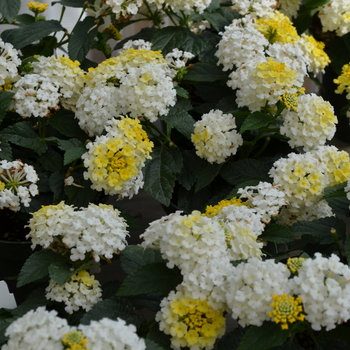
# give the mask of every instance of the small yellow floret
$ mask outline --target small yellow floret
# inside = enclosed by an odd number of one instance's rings
[[[245,204],[240,198],[234,197],[232,199],[228,200],[221,200],[217,205],[213,206],[210,205],[205,208],[205,213],[201,214],[204,216],[206,216],[210,218],[215,216],[220,213],[223,208],[231,205],[240,206],[245,206]]]
[[[288,329],[288,324],[293,323],[297,321],[303,321],[305,317],[303,313],[302,303],[302,299],[300,297],[296,297],[290,296],[286,294],[272,296],[273,302],[271,303],[272,311],[268,313],[268,316],[272,318],[275,323],[281,323],[281,329]]]
[[[297,257],[293,258],[288,258],[287,262],[287,266],[290,271],[294,274],[296,274],[301,267],[303,263],[305,260],[305,258],[300,257]]]
[[[27,3],[29,10],[36,14],[42,13],[42,12],[46,11],[48,7],[48,3],[43,3],[35,1],[30,1],[32,2]]]
[[[65,334],[61,340],[66,350],[90,350],[86,347],[87,341],[87,340],[84,335],[81,331],[73,330],[72,330]]]

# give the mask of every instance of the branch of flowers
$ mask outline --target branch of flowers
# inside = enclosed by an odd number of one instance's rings
[[[167,10],[164,4],[163,6],[163,10],[169,18],[174,25],[176,26],[180,25],[174,20],[173,15],[175,15],[177,17],[175,13],[171,10],[169,12],[168,8]]]
[[[191,17],[187,15],[182,11],[179,12],[182,14],[182,19],[180,19],[180,25],[182,25],[189,29],[190,29],[190,28],[189,24],[190,20]]]
[[[149,14],[142,14],[147,18],[144,20],[150,20],[157,28],[161,29],[161,23],[159,20],[159,11],[155,10],[157,11],[154,13],[153,13],[151,8],[146,0],[144,2],[148,10]]]

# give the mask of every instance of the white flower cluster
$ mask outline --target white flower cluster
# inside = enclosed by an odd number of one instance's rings
[[[39,179],[37,174],[33,166],[24,163],[19,160],[10,162],[5,160],[0,160],[0,209],[7,208],[13,211],[19,211],[22,203],[25,207],[29,207],[32,197],[36,196],[39,192],[36,183]]]
[[[186,14],[190,14],[195,11],[199,13],[200,14],[211,4],[211,0],[150,0],[147,2],[151,3],[155,3],[159,9],[161,9],[163,5],[163,4],[167,6],[171,7],[174,12],[183,12]]]
[[[210,163],[216,163],[221,164],[229,157],[236,154],[238,147],[243,144],[243,138],[236,130],[236,125],[235,118],[230,114],[225,114],[219,110],[211,110],[210,112],[203,115],[201,119],[194,124],[194,131],[191,137],[191,139],[196,149],[196,153],[200,158],[204,158]]]
[[[75,274],[65,283],[61,285],[50,279],[49,285],[46,288],[46,299],[58,302],[63,302],[65,305],[65,311],[70,314],[77,311],[81,308],[88,312],[97,302],[102,301],[102,290],[99,281],[95,280],[94,276],[89,274],[87,271],[83,270]]]
[[[276,263],[272,260],[262,261],[256,258],[250,258],[248,262],[239,264],[228,277],[227,295],[226,296],[228,306],[232,313],[233,319],[238,319],[238,323],[242,326],[250,325],[261,326],[265,320],[269,320],[268,313],[272,299],[272,295],[276,294],[278,295],[286,293],[289,294],[291,290],[290,276],[290,272],[283,263]]]
[[[93,321],[88,325],[81,325],[77,328],[82,331],[87,340],[86,348],[97,350],[117,349],[124,350],[145,350],[146,348],[145,341],[137,335],[135,326],[131,324],[127,325],[123,319],[117,318],[115,321],[107,318],[103,318],[98,321]]]
[[[299,9],[301,4],[300,0],[279,0],[278,3],[278,10],[287,16],[291,19],[297,16],[297,13]]]
[[[32,63],[33,68],[32,72],[21,77],[14,86],[14,93],[15,91],[13,106],[17,113],[24,117],[44,117],[49,115],[51,109],[58,109],[60,103],[65,108],[75,110],[75,105],[84,83],[84,71],[79,66],[80,63],[61,56],[58,59],[53,56],[49,57],[40,56],[37,60]]]
[[[288,110],[283,114],[283,124],[280,128],[280,132],[291,139],[288,142],[292,148],[302,146],[306,152],[318,146],[323,146],[326,142],[326,140],[332,140],[336,130],[337,119],[332,106],[328,101],[324,101],[322,97],[312,93],[305,95],[300,95],[298,105],[296,111]]]
[[[242,15],[246,15],[249,14],[261,17],[267,14],[276,9],[278,1],[274,0],[242,0],[238,1],[234,1],[232,6],[231,7],[233,10],[238,12]]]
[[[12,83],[15,79],[17,77],[18,73],[17,67],[21,64],[21,60],[18,58],[18,54],[17,50],[13,48],[12,44],[3,42],[0,38],[0,86],[4,85],[7,83]]]
[[[102,136],[97,136],[94,142],[88,143],[86,146],[88,150],[82,157],[87,171],[84,174],[85,179],[90,179],[92,183],[91,188],[100,191],[104,190],[106,194],[117,195],[119,199],[126,197],[133,197],[143,185],[143,177],[142,170],[146,160],[150,158],[150,154],[154,144],[149,140],[138,119],[134,119],[123,117],[119,120],[111,120],[106,127],[107,134]]]
[[[59,251],[62,249],[70,249],[70,257],[72,261],[84,259],[87,253],[91,253],[94,260],[99,261],[101,256],[109,260],[116,251],[124,249],[126,245],[127,225],[125,221],[120,215],[119,210],[115,209],[110,205],[98,204],[100,205],[91,204],[86,208],[82,208],[76,212],[74,207],[61,202],[57,205],[44,206],[39,210],[33,214],[33,216],[29,221],[30,233],[26,236],[32,240],[32,249],[39,245],[45,248],[49,248]]]
[[[258,11],[260,17],[256,17],[249,13],[242,18],[234,19],[230,25],[225,27],[215,55],[218,57],[218,64],[223,64],[223,70],[233,70],[229,75],[227,85],[236,91],[236,101],[239,107],[247,106],[252,112],[258,111],[268,103],[273,105],[279,101],[283,94],[297,94],[301,88],[308,69],[317,72],[321,71],[329,62],[328,56],[324,52],[321,46],[316,41],[312,44],[315,48],[310,55],[306,54],[308,46],[301,39],[289,18],[281,12],[272,10],[270,2],[252,1],[236,2],[235,6],[242,8],[243,13],[250,12],[247,10],[266,5],[262,14]]]
[[[88,325],[80,325],[77,327],[70,327],[65,319],[58,317],[56,311],[46,311],[44,307],[40,307],[35,310],[30,310],[23,316],[14,321],[6,330],[5,335],[9,338],[7,343],[2,346],[1,350],[63,350],[67,348],[63,343],[65,336],[71,332],[82,332],[83,339],[86,340],[86,348],[97,350],[117,349],[120,350],[146,350],[145,341],[137,335],[135,326],[126,324],[125,320],[118,318],[115,320],[104,318],[98,321],[93,321]]]
[[[186,66],[186,64],[188,60],[193,58],[194,56],[192,53],[180,50],[176,48],[175,48],[165,56],[165,60],[167,61],[169,67],[173,68],[174,69],[178,69]]]
[[[5,336],[9,337],[8,342],[1,347],[1,350],[63,350],[63,346],[61,340],[64,334],[68,332],[70,328],[66,320],[58,317],[56,311],[46,311],[44,307],[40,307],[35,310],[30,310],[23,316],[12,322],[5,332]]]
[[[318,15],[321,21],[323,31],[336,31],[337,36],[342,36],[346,34],[350,31],[350,0],[333,0],[328,2],[324,5],[318,8],[319,12]]]
[[[306,314],[306,319],[314,330],[321,330],[321,327],[326,327],[327,331],[334,329],[337,325],[350,320],[350,267],[341,263],[338,256],[332,254],[329,258],[322,257],[321,253],[316,253],[314,259],[306,259],[298,271],[298,276],[294,276],[294,293],[301,296]]]
[[[113,13],[117,14],[116,18],[124,17],[128,17],[129,15],[133,15],[137,14],[138,10],[138,8],[142,6],[143,0],[106,0],[106,4],[111,7]]]
[[[174,72],[168,65],[161,53],[147,49],[135,49],[131,47],[121,52],[119,56],[108,59],[99,64],[96,68],[89,71],[86,77],[86,84],[77,103],[76,116],[82,129],[86,131],[90,136],[101,134],[107,121],[121,115],[127,114],[133,118],[147,117],[151,122],[156,121],[159,115],[168,115],[168,106],[174,106],[176,98],[176,93],[172,79]]]
[[[245,205],[253,209],[261,218],[264,223],[268,223],[271,221],[271,217],[277,216],[280,210],[283,206],[287,205],[284,192],[278,190],[278,186],[265,182],[261,182],[256,186],[246,186],[245,188],[241,188],[237,191],[240,195],[240,199],[245,199]]]

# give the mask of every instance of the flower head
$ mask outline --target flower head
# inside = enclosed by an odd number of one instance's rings
[[[191,139],[195,146],[197,155],[211,163],[222,163],[230,156],[236,154],[238,147],[243,144],[243,137],[235,130],[236,128],[235,118],[230,114],[225,114],[219,110],[212,110],[208,113],[203,115],[200,121],[197,121],[194,125],[194,132],[191,136]]]
[[[77,330],[71,330],[65,334],[64,335],[61,341],[65,348],[65,349],[70,350],[89,350],[86,346],[87,340],[82,332]]]
[[[213,206],[209,205],[205,208],[205,212],[206,213],[202,214],[208,217],[213,217],[219,214],[223,208],[231,205],[235,205],[240,206],[245,205],[245,201],[244,203],[240,198],[236,197],[234,197],[228,200],[221,200],[218,204]]]
[[[275,323],[280,323],[282,329],[289,329],[289,324],[298,321],[303,321],[305,317],[305,314],[303,314],[302,301],[301,297],[295,297],[285,294],[280,295],[273,295],[272,297],[273,301],[270,306],[274,309],[268,313],[268,316],[272,318]]]
[[[9,162],[5,160],[0,160],[0,209],[7,208],[11,209],[12,211],[16,211],[20,210],[20,206],[22,203],[25,207],[29,207],[32,197],[36,196],[39,192],[36,183],[39,179],[34,167],[24,163],[19,160]]]
[[[46,298],[53,301],[65,303],[65,311],[70,314],[77,311],[81,308],[87,311],[91,309],[95,304],[101,300],[102,292],[99,281],[95,280],[94,276],[89,274],[86,270],[82,270],[73,275],[68,281],[61,286],[52,280],[51,279],[48,286],[46,289]]]
[[[43,3],[36,1],[32,1],[28,3],[27,4],[27,5],[30,11],[31,11],[36,15],[38,14],[46,11],[48,7],[48,5],[47,3]]]
[[[297,274],[299,269],[300,269],[303,263],[306,259],[301,257],[297,257],[293,258],[288,258],[287,262],[287,266],[290,271],[294,274]]]
[[[335,91],[336,93],[341,94],[345,91],[347,93],[346,98],[350,99],[350,64],[345,64],[342,68],[342,72],[340,76],[337,77],[339,78],[334,79],[334,83],[338,85],[337,89]]]
[[[210,306],[206,300],[194,299],[187,295],[181,288],[176,293],[172,291],[161,303],[161,310],[156,314],[156,319],[159,323],[160,329],[166,333],[171,335],[171,342],[174,349],[187,346],[191,349],[212,349],[216,339],[222,336],[225,330],[225,319],[223,315],[223,310],[215,310]]]

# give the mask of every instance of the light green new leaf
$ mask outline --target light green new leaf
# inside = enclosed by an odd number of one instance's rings
[[[98,27],[95,23],[95,18],[91,16],[88,16],[83,20],[77,23],[73,29],[68,46],[69,59],[74,60],[78,60],[80,63],[84,60],[88,52],[91,48],[95,38],[98,31]]]
[[[0,13],[10,24],[13,20],[15,16],[16,17],[20,9],[21,5],[21,0],[0,0]]]
[[[176,175],[181,171],[183,164],[181,153],[179,149],[175,147],[168,148],[164,144],[162,146],[155,148],[152,153],[152,159],[148,160],[143,170],[144,178],[144,190],[163,205],[169,206],[172,195],[173,189],[175,185]]]
[[[264,232],[258,237],[265,241],[273,242],[277,244],[286,243],[290,242],[294,240],[294,237],[292,233],[288,227],[282,225],[274,224],[270,224],[265,227],[265,228]]]
[[[48,269],[51,264],[67,260],[61,255],[56,253],[51,250],[42,250],[32,254],[26,261],[23,266],[21,270],[18,278],[17,287],[20,287],[32,282],[36,281],[41,278],[47,276],[49,273]]]
[[[45,37],[54,32],[64,31],[64,29],[61,25],[57,20],[48,20],[46,21],[38,21],[26,26],[19,28],[13,29],[9,29],[2,32],[1,37],[3,41],[11,43],[16,49],[20,49],[32,43]]]
[[[151,42],[153,43],[152,50],[161,50],[164,56],[175,48],[181,48],[188,38],[190,31],[189,29],[179,26],[177,27],[171,26],[160,29],[156,32],[152,38]]]
[[[279,345],[283,344],[289,335],[288,330],[282,330],[280,325],[272,322],[264,322],[262,326],[260,327],[251,326],[245,334],[242,339],[237,349],[238,350],[264,350],[272,348]]]
[[[169,126],[176,129],[188,139],[190,140],[191,139],[191,135],[193,132],[195,120],[194,119],[191,115],[184,110],[175,107],[171,107],[167,116],[161,116],[160,118]]]
[[[129,275],[142,266],[152,263],[161,262],[165,261],[162,259],[160,251],[149,248],[143,249],[142,247],[134,245],[130,245],[125,248],[121,253],[120,257],[121,265],[122,269]]]
[[[256,129],[264,127],[274,121],[275,117],[271,115],[264,114],[260,112],[256,111],[258,112],[254,112],[247,116],[247,117],[244,121],[240,129],[240,133],[243,133],[244,131]]]
[[[22,147],[31,149],[40,154],[44,153],[47,149],[47,146],[45,142],[41,140],[38,136],[25,121],[22,121],[3,129],[2,134],[5,139],[12,143]]]
[[[166,267],[165,263],[153,263],[142,266],[131,274],[126,277],[123,282],[117,293],[117,296],[131,296],[149,293],[159,291],[165,292],[170,290],[174,285],[174,280],[178,277],[174,271]]]

